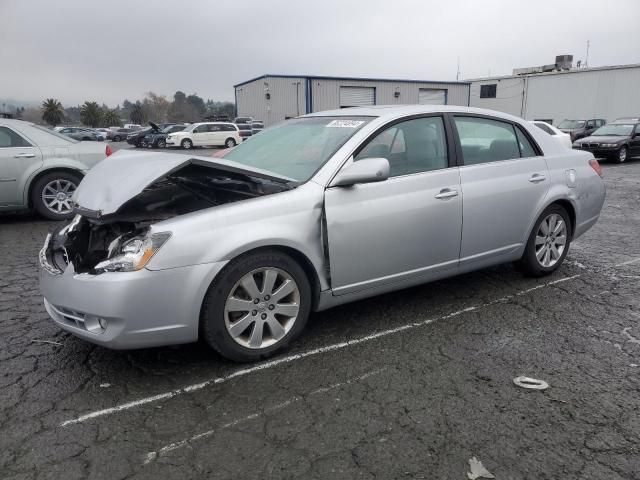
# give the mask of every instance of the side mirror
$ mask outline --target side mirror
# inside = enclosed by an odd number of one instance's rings
[[[356,184],[370,183],[383,181],[389,178],[389,173],[390,167],[387,158],[366,158],[353,163],[339,172],[330,186],[350,186]]]

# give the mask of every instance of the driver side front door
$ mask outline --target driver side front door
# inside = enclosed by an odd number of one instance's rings
[[[332,289],[335,296],[395,284],[420,283],[458,265],[462,223],[462,195],[459,170],[450,160],[454,155],[448,146],[444,118],[438,114],[397,122],[372,137],[356,153],[354,161],[374,157],[386,157],[390,164],[390,178],[385,181],[344,187],[328,187],[325,193],[325,209]]]

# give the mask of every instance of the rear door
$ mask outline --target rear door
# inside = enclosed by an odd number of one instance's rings
[[[462,240],[461,245],[460,266],[475,262],[493,263],[501,259],[508,260],[527,241],[534,214],[538,212],[545,199],[550,183],[546,162],[541,151],[524,129],[514,123],[489,117],[468,115],[455,115],[453,119],[457,138],[457,148],[463,164],[460,168],[462,191],[464,196]]]
[[[210,124],[209,127],[209,145],[215,145],[217,146],[224,145],[225,133],[222,128],[222,125],[218,124]]]
[[[635,132],[630,140],[630,153],[635,156],[640,156],[640,124],[636,124],[634,132]]]
[[[455,154],[451,142],[447,142],[446,125],[441,114],[401,120],[390,125],[375,134],[356,151],[354,161],[375,157],[388,158],[390,165],[390,178],[386,181],[342,187],[329,187],[325,194],[325,206],[332,289],[336,295],[407,281],[426,280],[444,270],[455,268],[458,263],[462,217],[462,201],[459,171],[453,160]]]
[[[0,126],[0,206],[15,205],[24,205],[24,194],[27,180],[31,174],[42,166],[43,161],[40,149],[33,145],[18,133],[9,127]]]

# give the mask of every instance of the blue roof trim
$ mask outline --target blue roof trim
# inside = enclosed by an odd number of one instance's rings
[[[310,75],[265,74],[234,85],[234,88],[236,88],[258,80],[263,80],[270,77],[279,78],[298,78],[316,80],[336,80],[359,81],[377,81],[403,83],[436,83],[450,85],[469,85],[473,82],[461,81],[456,82],[454,81],[426,80],[404,79],[374,78],[360,77],[321,76]]]

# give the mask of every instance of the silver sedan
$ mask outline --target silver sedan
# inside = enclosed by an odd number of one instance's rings
[[[42,291],[47,311],[60,327],[88,341],[113,348],[124,349],[193,342],[200,338],[223,355],[238,362],[262,359],[285,347],[302,332],[310,312],[504,262],[516,262],[521,269],[534,276],[548,275],[560,267],[572,242],[597,222],[606,195],[600,168],[591,154],[563,148],[544,132],[524,120],[494,111],[448,106],[379,106],[317,113],[282,122],[232,150],[222,160],[162,153],[118,152],[88,173],[74,195],[76,218],[47,238],[40,255]]]
[[[70,201],[73,193],[88,170],[111,153],[110,146],[94,142],[79,142],[60,133],[26,121],[7,119],[0,119],[0,211],[16,211],[32,209],[49,219],[62,220],[71,218],[73,213]]]

